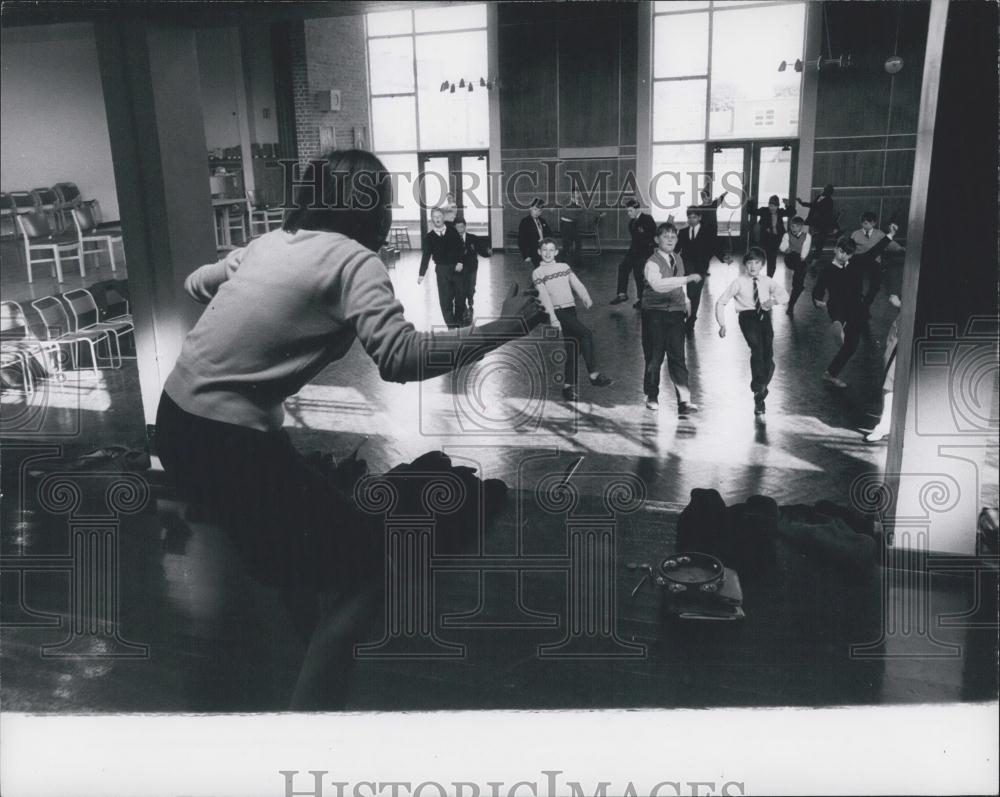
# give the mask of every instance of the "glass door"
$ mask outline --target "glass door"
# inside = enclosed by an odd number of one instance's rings
[[[780,140],[729,142],[709,142],[707,146],[709,169],[712,176],[713,197],[717,198],[723,191],[728,192],[718,208],[719,237],[728,238],[731,252],[737,249],[744,252],[749,244],[757,209],[767,205],[770,196],[777,195],[784,207],[784,200],[794,198],[798,143],[796,139]],[[793,213],[796,207],[790,203]]]
[[[419,174],[418,178],[421,228],[421,239],[429,230],[430,213],[433,208],[444,208],[448,194],[452,192],[448,155],[429,155],[421,152],[418,156],[419,166]]]
[[[478,155],[462,155],[459,186],[456,196],[460,211],[467,223],[468,231],[489,241],[489,208],[488,157],[485,153]]]
[[[779,143],[763,142],[753,142],[752,166],[755,207],[765,207],[770,196],[777,195],[783,208],[786,199],[794,199],[794,168],[797,152],[796,142]],[[794,213],[794,204],[790,203]]]
[[[488,155],[486,151],[418,153],[422,235],[428,230],[430,211],[436,207],[446,208],[449,193],[454,201],[454,217],[462,217],[466,220],[469,232],[490,238],[489,212]]]
[[[745,250],[744,234],[746,227],[744,216],[746,195],[750,182],[750,149],[743,145],[722,145],[709,143],[708,148],[708,161],[711,180],[709,184],[710,194],[710,201],[718,198],[722,193],[726,192],[718,207],[716,215],[718,227],[717,234],[724,244],[721,250],[732,254],[736,249]]]

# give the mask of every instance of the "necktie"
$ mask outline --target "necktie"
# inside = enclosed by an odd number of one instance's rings
[[[763,319],[764,313],[760,300],[758,286],[758,281],[755,276],[753,279],[753,296],[756,313],[758,320]]]
[[[540,240],[544,237],[540,221],[536,219],[535,223],[538,234],[539,240]]]
[[[865,232],[866,239],[870,239],[871,235],[871,231],[869,230]]]
[[[691,239],[692,241],[696,239],[698,231],[698,227],[696,226],[692,227],[691,234]]]
[[[670,269],[672,274],[675,273],[675,259],[673,254],[668,254],[668,260]]]

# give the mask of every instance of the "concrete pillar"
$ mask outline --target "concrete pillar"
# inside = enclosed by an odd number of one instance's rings
[[[161,388],[178,355],[185,335],[200,315],[201,307],[183,294],[184,278],[200,265],[216,260],[216,255],[195,35],[194,29],[137,20],[96,23],[96,30],[100,65],[128,269],[142,400],[147,427],[153,424]]]

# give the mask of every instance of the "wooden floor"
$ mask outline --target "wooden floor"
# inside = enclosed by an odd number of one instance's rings
[[[665,372],[659,413],[643,408],[638,316],[629,303],[611,307],[617,256],[606,253],[578,270],[596,303],[579,315],[595,332],[601,369],[616,381],[607,389],[584,387],[576,407],[560,401],[561,343],[537,330],[528,342],[496,353],[458,377],[404,385],[387,385],[358,346],[287,403],[287,427],[298,447],[345,455],[357,447],[376,473],[431,449],[443,449],[514,488],[507,507],[490,527],[490,550],[510,556],[516,529],[529,529],[530,552],[565,557],[567,518],[529,509],[533,487],[583,458],[573,478],[584,498],[596,501],[614,479],[632,479],[646,496],[642,507],[615,525],[614,633],[609,655],[590,660],[539,655],[567,634],[567,571],[454,570],[434,576],[432,626],[445,651],[464,644],[464,653],[421,660],[369,657],[330,678],[349,678],[346,705],[357,709],[863,704],[984,699],[995,694],[995,628],[905,626],[883,634],[887,621],[919,611],[926,620],[967,611],[992,591],[969,580],[877,572],[858,586],[829,569],[805,585],[792,547],[783,551],[773,590],[762,573],[747,573],[747,620],[739,626],[673,630],[660,621],[657,596],[650,589],[629,600],[635,577],[622,566],[629,561],[650,561],[672,549],[677,513],[694,487],[716,487],[730,504],[764,493],[782,504],[810,503],[823,498],[849,505],[853,480],[881,469],[886,447],[865,444],[861,430],[872,426],[880,408],[881,350],[892,316],[883,291],[858,352],[842,375],[851,387],[836,392],[819,379],[836,348],[824,314],[803,297],[793,319],[775,313],[776,372],[764,421],[753,416],[748,353],[732,315],[726,340],[717,336],[711,305],[736,273],[736,266],[714,264],[688,359],[699,415],[679,421]],[[84,464],[74,458],[100,446],[142,447],[144,431],[134,360],[119,371],[74,374],[64,383],[45,383],[32,402],[10,393],[3,396],[3,699],[9,711],[252,711],[287,709],[306,652],[275,594],[250,580],[219,530],[185,518],[154,473],[140,476],[135,501],[105,521],[94,520],[122,469],[118,462]],[[115,540],[118,560],[102,560],[100,571],[117,584],[118,612],[108,629],[72,629],[73,541],[102,528]],[[420,329],[441,322],[432,279],[416,285],[418,254],[406,252],[391,276],[409,317]],[[512,280],[527,284],[528,271],[514,256],[497,255],[480,266],[476,316],[487,318]],[[81,507],[73,517],[47,485],[58,471],[79,488]],[[870,643],[874,656],[851,656],[851,647]],[[472,612],[481,622],[445,620]],[[376,640],[385,629],[379,620],[370,629]]]

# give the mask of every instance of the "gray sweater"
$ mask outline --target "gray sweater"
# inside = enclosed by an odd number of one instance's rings
[[[229,254],[223,261],[203,266],[188,277],[185,288],[196,299],[209,304],[188,337],[163,389],[183,410],[198,416],[266,431],[281,429],[284,418],[283,403],[329,364],[345,355],[357,337],[385,380],[403,382],[435,375],[420,366],[434,334],[419,332],[404,318],[402,305],[396,298],[385,267],[376,255],[352,239],[336,233],[301,230],[292,234],[278,229]]]

